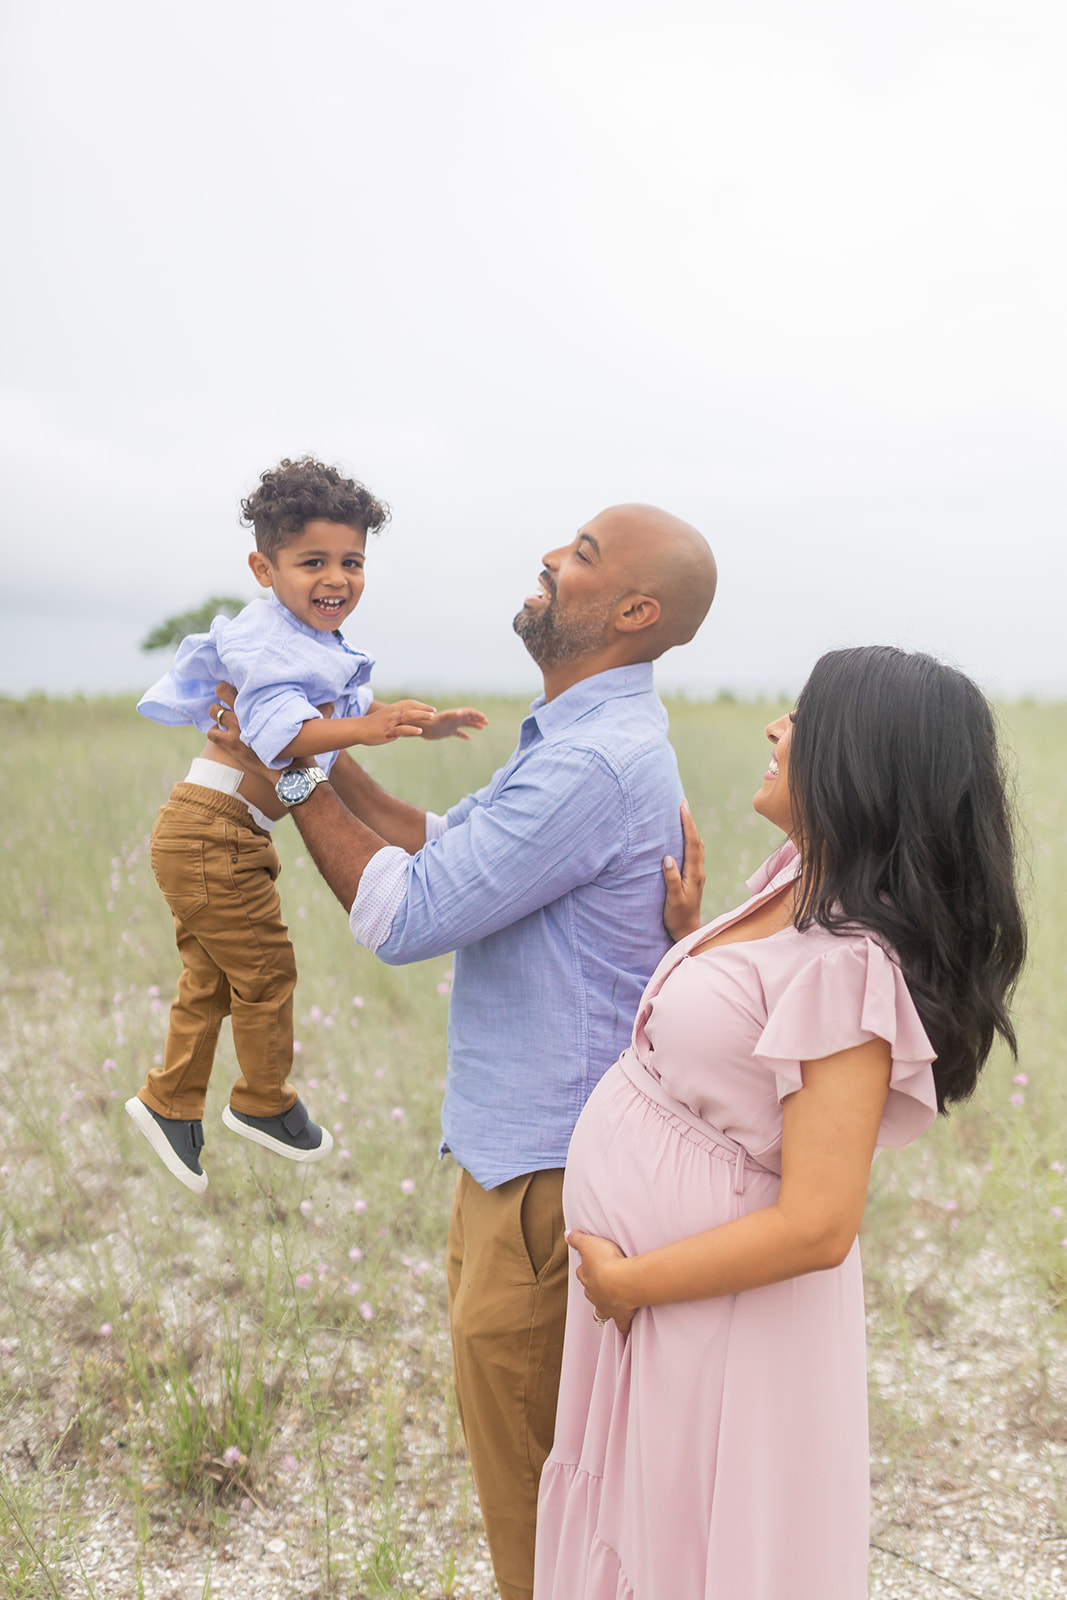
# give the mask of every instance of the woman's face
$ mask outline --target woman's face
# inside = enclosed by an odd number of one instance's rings
[[[794,828],[789,788],[789,755],[793,723],[792,714],[787,714],[767,725],[766,735],[773,748],[770,763],[760,788],[752,800],[756,812],[791,836]]]

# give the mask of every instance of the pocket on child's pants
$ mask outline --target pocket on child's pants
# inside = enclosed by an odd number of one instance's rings
[[[158,837],[153,835],[150,845],[150,862],[159,887],[175,915],[183,919],[193,915],[208,903],[208,894],[204,856],[204,842],[199,840]]]

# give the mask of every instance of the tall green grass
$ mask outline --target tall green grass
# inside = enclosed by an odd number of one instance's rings
[[[450,1385],[442,1258],[454,1170],[437,1159],[450,960],[389,969],[352,944],[344,914],[304,856],[295,829],[280,826],[281,894],[300,963],[294,1084],[338,1146],[329,1162],[301,1171],[231,1138],[218,1121],[236,1070],[227,1032],[218,1054],[205,1123],[209,1191],[197,1200],[166,1177],[121,1110],[161,1050],[178,965],[168,913],[148,869],[146,841],[156,809],[201,743],[195,732],[164,730],[135,717],[130,701],[0,702],[5,761],[0,781],[0,1596],[167,1594],[162,1575],[175,1550],[203,1552],[204,1593],[226,1595],[226,1560],[279,1560],[278,1595],[491,1594]],[[1032,875],[1033,954],[1020,1003],[1021,1063],[996,1057],[974,1102],[911,1149],[877,1163],[864,1234],[871,1312],[876,1462],[906,1476],[917,1461],[982,1449],[982,1393],[931,1403],[928,1351],[1010,1307],[1009,1379],[1037,1446],[1058,1436],[1067,1266],[1067,1076],[1059,1065],[1067,1011],[1067,804],[1061,779],[1067,708],[1018,706],[1004,715],[1016,751]],[[765,763],[762,727],[779,706],[672,703],[672,734],[692,808],[708,844],[707,916],[739,900],[744,878],[778,841],[749,805]],[[368,765],[386,786],[438,811],[484,780],[512,748],[524,706],[478,699],[492,723],[474,740],[369,752]]]

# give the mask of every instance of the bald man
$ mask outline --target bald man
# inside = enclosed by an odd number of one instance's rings
[[[457,1395],[501,1600],[530,1600],[537,1487],[552,1442],[566,1307],[568,1268],[561,1201],[562,1171],[574,1122],[599,1078],[626,1047],[642,989],[669,945],[663,926],[663,857],[682,855],[681,788],[664,710],[653,688],[651,661],[694,635],[715,596],[716,570],[711,551],[697,530],[655,507],[627,505],[610,508],[582,527],[569,544],[546,555],[537,586],[513,624],[543,675],[544,691],[522,726],[518,748],[486,787],[437,817],[384,793],[345,753],[293,812],[314,861],[347,910],[354,937],[388,963],[406,963],[455,951],[442,1147],[460,1167],[447,1248],[450,1318]]]

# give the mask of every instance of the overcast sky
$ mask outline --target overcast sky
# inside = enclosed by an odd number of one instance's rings
[[[660,684],[700,692],[796,689],[821,650],[845,642],[901,641],[955,660],[997,693],[1067,693],[1065,493],[1067,10],[1059,0],[693,0],[389,1],[182,0],[8,0],[2,25],[4,186],[2,454],[6,569],[0,589],[0,693],[135,690],[165,666],[136,647],[150,625],[215,593],[253,593],[236,503],[281,455],[310,451],[342,464],[394,505],[394,524],[372,550],[365,595],[345,633],[377,657],[380,687],[530,690],[538,680],[509,624],[550,548],[611,502],[652,500],[705,531],[720,559],[720,595],[698,641],[659,664]]]

